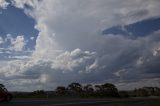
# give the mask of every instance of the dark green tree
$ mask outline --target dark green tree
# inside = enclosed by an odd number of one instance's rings
[[[64,86],[60,86],[56,88],[56,94],[59,96],[66,96],[67,94],[67,90]]]
[[[78,91],[76,92],[82,91],[82,85],[78,83],[72,83],[68,85],[68,89],[74,91]]]
[[[96,89],[95,93],[97,96],[106,97],[118,97],[119,96],[118,91],[118,90],[115,85],[114,85],[110,83],[104,83],[106,84],[99,85],[95,85],[95,89]]]
[[[88,96],[93,96],[94,94],[94,90],[92,85],[90,84],[88,84],[84,86],[83,89],[83,90],[85,94],[83,95]]]
[[[102,85],[100,86],[102,86],[102,90],[104,94],[104,96],[118,97],[119,96],[118,91],[118,90],[115,85],[114,85],[110,83],[106,83]]]
[[[67,87],[71,95],[77,96],[81,96],[82,94],[83,89],[82,91],[82,85],[78,83],[72,82],[74,83],[69,84],[68,87]]]

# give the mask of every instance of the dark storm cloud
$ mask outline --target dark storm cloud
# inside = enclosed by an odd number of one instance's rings
[[[156,78],[160,76],[160,74],[158,70],[160,68],[159,65],[159,56],[154,56],[154,51],[155,47],[159,46],[159,42],[158,39],[160,40],[159,36],[159,32],[155,33],[142,38],[136,39],[127,39],[122,41],[125,42],[123,41],[127,42],[123,45],[121,45],[120,51],[114,52],[114,54],[106,56],[100,56],[98,60],[99,68],[96,70],[92,72],[87,73],[83,72],[79,72],[79,70],[84,70],[83,66],[73,68],[73,71],[68,71],[64,72],[64,70],[49,68],[50,66],[46,64],[36,65],[24,73],[24,75],[34,76],[35,75],[41,76],[41,74],[47,74],[49,73],[52,78],[48,80],[53,83],[65,84],[71,82],[75,81],[83,83],[91,83],[106,82],[104,81],[115,83],[121,80],[121,81],[130,83],[131,82],[141,81],[145,79],[152,78]],[[123,69],[124,69],[118,76],[115,73]],[[107,55],[107,48],[104,50]],[[97,51],[97,53],[99,52],[101,51]]]

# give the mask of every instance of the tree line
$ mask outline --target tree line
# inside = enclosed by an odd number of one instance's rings
[[[117,90],[116,86],[110,83],[106,83],[101,85],[97,85],[93,86],[94,85],[89,84],[82,86],[81,84],[77,83],[73,83],[69,84],[67,87],[61,86],[57,87],[55,91],[56,95],[59,96],[73,96],[88,97],[94,97],[92,96],[101,97],[119,97],[118,88]]]
[[[84,85],[79,84],[81,83],[74,82],[69,84],[67,85],[69,86],[59,86],[54,90],[50,91],[38,90],[31,92],[13,92],[14,96],[17,97],[24,98],[22,97],[27,98],[34,97],[44,98],[61,97],[80,97],[84,98],[89,97],[96,97],[100,98],[107,97],[114,97],[118,98],[122,97],[141,97],[156,96],[160,96],[160,88],[156,87],[145,87],[132,90],[127,91],[123,90],[124,91],[119,91],[115,85],[110,83],[106,83],[97,85],[88,84]]]
[[[58,86],[55,90],[51,91],[38,90],[33,92],[24,92],[26,93],[19,92],[15,92],[15,95],[18,97],[85,97],[83,98],[90,97],[96,97],[100,98],[107,97],[114,97],[118,98],[123,97],[139,97],[156,96],[160,96],[160,88],[156,87],[145,87],[132,90],[128,91],[119,91],[115,85],[110,83],[106,83],[97,85],[87,84],[88,85],[83,85],[79,83],[75,82],[74,82],[66,86]]]
[[[156,96],[160,96],[160,88],[156,87],[145,87],[132,90],[126,91],[128,90],[119,91],[114,84],[108,83],[103,84],[99,85],[95,85],[89,84],[82,86],[81,84],[77,83],[73,83],[69,84],[66,88],[65,86],[60,86],[56,88],[55,92],[57,96],[73,96],[90,97],[139,97]]]

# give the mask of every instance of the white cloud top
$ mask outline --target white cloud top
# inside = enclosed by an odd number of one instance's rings
[[[6,8],[9,4],[9,3],[5,1],[7,0],[0,0],[0,9],[3,8],[1,9],[6,9]]]

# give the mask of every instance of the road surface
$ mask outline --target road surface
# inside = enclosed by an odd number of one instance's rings
[[[12,101],[8,103],[4,102],[0,102],[0,106],[150,106],[148,102],[150,101],[147,99],[73,99],[61,100],[57,100],[51,99],[53,100],[49,99],[51,100],[43,99],[13,99]]]

